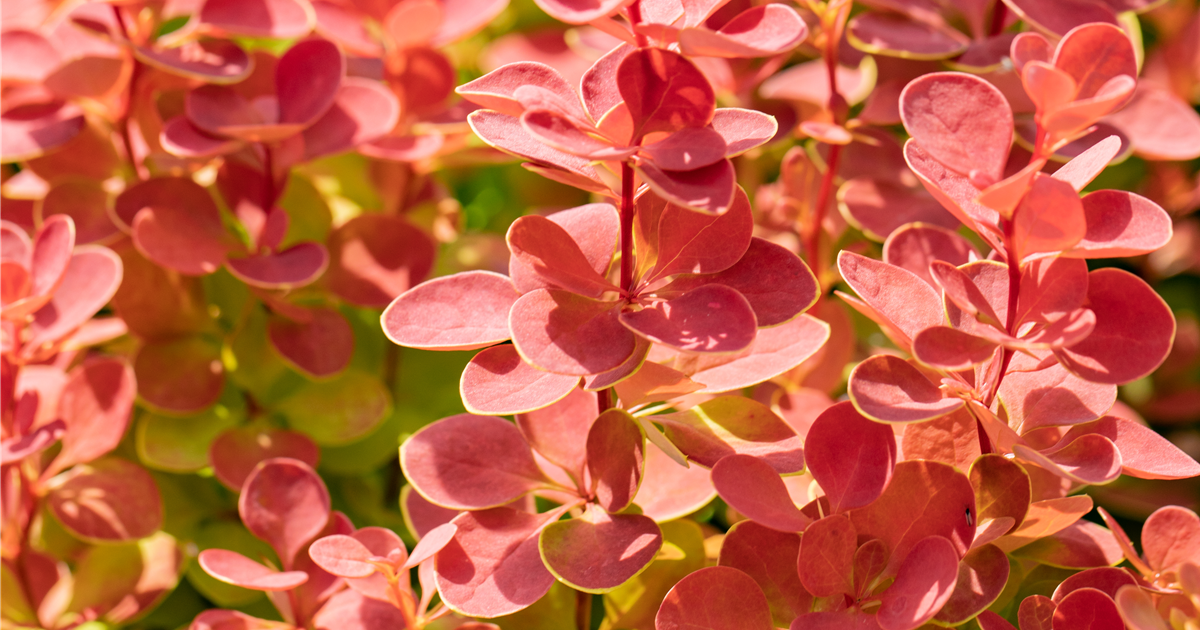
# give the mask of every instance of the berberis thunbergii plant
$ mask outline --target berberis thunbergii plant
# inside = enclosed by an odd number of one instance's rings
[[[192,630],[911,630],[938,627],[1037,630],[1186,630],[1200,624],[1200,246],[1200,55],[1200,9],[1193,0],[864,0],[860,1],[506,0],[5,0],[0,28],[2,519],[0,628]]]

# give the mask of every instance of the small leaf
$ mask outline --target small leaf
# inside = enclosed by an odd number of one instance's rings
[[[272,346],[292,365],[307,375],[317,378],[330,377],[342,371],[349,365],[354,349],[354,335],[349,323],[339,311],[328,308],[314,308],[301,310],[312,318],[306,321],[278,316],[271,317],[268,324],[268,337]]]
[[[501,275],[484,271],[469,271],[428,281],[409,290],[398,297],[384,311],[381,321],[384,332],[392,342],[403,346],[433,350],[466,350],[485,347],[507,340],[510,336],[508,324],[509,310],[519,296],[510,280]]]
[[[1102,592],[1091,588],[1084,588],[1072,592],[1062,600],[1054,611],[1052,625],[1055,630],[1124,630],[1125,625],[1114,601]]]
[[[321,538],[313,542],[308,552],[313,561],[324,570],[334,575],[347,578],[360,578],[369,576],[376,571],[376,567],[369,560],[374,554],[359,541],[350,536],[342,535],[334,535]]]
[[[836,513],[870,504],[883,493],[891,479],[897,456],[896,441],[891,427],[870,420],[859,414],[850,402],[841,402],[823,411],[812,424],[806,437],[809,471],[820,485],[829,501],[831,509]]]
[[[1000,181],[1013,137],[1013,117],[1007,101],[999,90],[981,78],[963,73],[930,73],[908,84],[901,96],[901,113],[906,129],[923,150],[954,171],[969,178],[980,188]]]
[[[930,620],[949,601],[954,589],[958,572],[958,555],[953,545],[946,539],[939,536],[931,536],[921,540],[914,545],[899,568],[895,581],[883,594],[877,618],[880,626],[885,630],[911,630]]]
[[[812,523],[804,530],[799,551],[798,568],[800,579],[805,589],[816,597],[828,597],[853,594],[854,588],[853,570],[857,543],[856,532],[849,518],[843,514],[832,514]]]
[[[285,591],[296,587],[308,580],[308,574],[297,571],[279,572],[235,552],[222,549],[206,549],[199,554],[198,561],[207,573],[221,581],[245,588],[264,591]]]
[[[275,458],[260,463],[245,481],[238,504],[239,513],[247,528],[257,537],[269,543],[279,556],[285,569],[292,567],[297,552],[310,542],[325,526],[330,516],[330,497],[323,481],[307,464],[298,460]]]
[[[813,596],[805,591],[799,578],[796,559],[799,555],[801,540],[796,534],[781,532],[763,526],[751,520],[737,522],[727,533],[720,548],[719,565],[740,570],[750,576],[761,588],[771,608],[773,620],[776,626],[784,626],[797,616],[811,609]]]
[[[47,503],[50,510],[69,532],[86,541],[121,542],[149,536],[161,526],[163,517],[163,506],[157,486],[151,476],[143,468],[126,460],[110,457],[79,465],[49,482]]]
[[[733,568],[717,566],[704,568],[689,575],[682,580],[668,593],[661,606],[655,621],[655,630],[772,630],[773,626],[768,602],[762,591],[751,577]]]
[[[586,592],[607,592],[619,586],[645,569],[658,553],[662,545],[662,533],[652,519],[639,514],[610,514],[591,504],[583,517],[551,523],[543,530],[538,543],[542,559],[555,576],[573,588]]]
[[[798,532],[804,530],[811,521],[794,504],[785,485],[776,471],[762,461],[750,456],[738,454],[724,457],[713,467],[713,484],[726,502],[740,512],[759,523],[782,532]]]
[[[924,421],[943,416],[963,407],[962,400],[955,398],[944,398],[941,390],[922,373],[905,360],[889,355],[877,355],[862,362],[851,372],[848,389],[849,396],[854,405],[863,415],[881,422],[899,423]]]
[[[277,457],[284,457],[301,461],[312,467],[316,467],[320,454],[319,447],[303,434],[293,431],[268,428],[240,427],[227,430],[214,440],[208,451],[208,459],[212,466],[216,478],[232,490],[239,491],[246,479],[260,462]]]
[[[549,406],[571,393],[579,383],[579,377],[540,371],[524,362],[513,345],[506,344],[488,348],[475,355],[464,370],[460,382],[460,390],[463,403],[469,412],[481,415],[507,415],[522,414]]]
[[[653,302],[638,310],[622,310],[620,320],[627,328],[657,343],[688,352],[735,352],[745,349],[753,342],[757,327],[754,311],[744,297],[734,289],[718,284],[711,284],[698,287],[670,300]]]
[[[479,509],[502,505],[549,483],[535,462],[528,444],[513,424],[495,417],[462,414],[443,419],[424,428],[408,439],[400,449],[400,462],[406,478],[428,499],[436,504],[453,509]]]
[[[608,371],[620,365],[633,354],[637,346],[636,335],[621,325],[618,318],[620,302],[594,300],[568,291],[538,289],[522,296],[514,303],[509,315],[509,321],[514,343],[523,358],[538,368],[557,373],[582,376]]]
[[[761,403],[737,396],[724,396],[698,405],[687,411],[653,416],[652,421],[662,425],[668,438],[693,461],[711,468],[722,458],[735,453],[749,455],[762,460],[780,474],[790,474],[804,470],[804,457],[800,439],[793,429]]]
[[[628,107],[634,122],[634,138],[639,139],[647,134],[659,131],[672,132],[685,127],[701,127],[712,121],[715,105],[714,92],[704,74],[693,64],[680,54],[659,48],[641,48],[630,53],[622,60],[617,72],[617,82],[622,98]]]
[[[1002,551],[993,545],[987,544],[972,549],[958,564],[958,579],[950,596],[934,618],[939,621],[955,625],[963,623],[982,612],[1000,597],[1009,578],[1010,570],[1009,559]]]
[[[644,439],[641,428],[629,413],[618,409],[610,409],[596,418],[592,424],[587,437],[587,467],[598,504],[610,513],[620,512],[631,504],[641,484],[644,470]]]

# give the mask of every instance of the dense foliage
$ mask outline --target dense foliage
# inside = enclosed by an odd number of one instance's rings
[[[2,628],[251,630],[538,629],[756,630],[969,628],[1182,630],[1200,625],[1200,219],[1200,6],[1190,0],[803,0],[795,3],[736,0],[471,0],[5,0],[0,28],[0,188]]]

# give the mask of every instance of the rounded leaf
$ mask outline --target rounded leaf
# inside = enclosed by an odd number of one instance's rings
[[[750,576],[734,568],[719,566],[704,568],[690,574],[674,586],[663,601],[655,619],[655,630],[770,630],[774,628],[768,603],[761,589]]]
[[[260,463],[245,481],[238,504],[238,511],[247,528],[257,537],[272,545],[286,569],[292,567],[296,554],[326,527],[330,514],[330,497],[325,484],[309,465],[301,461],[285,458],[274,458]]]
[[[49,482],[47,502],[49,508],[62,525],[74,535],[85,540],[101,542],[122,542],[147,537],[162,526],[163,508],[158,488],[150,474],[136,464],[115,457],[98,460],[89,464],[79,465]]]

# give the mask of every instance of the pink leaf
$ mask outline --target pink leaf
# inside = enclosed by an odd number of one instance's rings
[[[1131,139],[1135,154],[1150,160],[1189,160],[1196,158],[1200,141],[1200,117],[1188,103],[1168,90],[1140,85],[1129,104],[1106,119]]]
[[[110,218],[107,211],[109,195],[105,190],[101,181],[88,179],[55,183],[42,199],[40,211],[44,227],[47,220],[59,215],[70,217],[74,223],[76,243],[112,242],[119,231]]]
[[[1028,322],[1052,322],[1082,306],[1086,297],[1088,278],[1086,264],[1081,261],[1060,257],[1033,260],[1024,266],[1017,305],[1018,309],[1016,320],[1018,325]],[[1007,281],[1003,281],[1003,292],[1007,293]]]
[[[445,17],[430,44],[440,47],[454,42],[476,32],[492,22],[509,4],[503,0],[442,0],[441,5]]]
[[[597,397],[595,393],[574,388],[568,395],[550,405],[517,415],[516,420],[519,429],[529,445],[549,461],[563,468],[577,479],[582,480],[586,456],[587,435],[598,411]]]
[[[1013,557],[1035,560],[1041,563],[1059,567],[1079,569],[1113,565],[1121,560],[1122,552],[1109,530],[1088,521],[1078,521],[1051,535],[1040,539],[1011,553]]]
[[[1101,258],[1135,256],[1151,252],[1165,246],[1171,238],[1172,230],[1170,217],[1157,203],[1133,193],[1115,190],[1100,190],[1087,195],[1081,199],[1087,226],[1085,234],[1065,255],[1083,258]]]
[[[292,567],[296,554],[322,531],[328,521],[330,513],[330,497],[323,481],[309,465],[301,461],[285,458],[274,458],[260,463],[245,481],[238,504],[239,513],[248,530],[259,538],[269,543],[276,551],[285,569]]]
[[[773,117],[751,109],[731,108],[716,108],[710,125],[725,139],[727,147],[726,157],[734,157],[772,140],[778,132],[779,126]]]
[[[1076,100],[1094,97],[1111,78],[1122,75],[1136,77],[1138,66],[1133,45],[1126,33],[1118,26],[1110,24],[1088,24],[1072,29],[1059,43],[1053,59],[1054,66],[1064,71],[1073,78],[1077,86]]]
[[[1114,384],[1126,383],[1149,374],[1165,359],[1175,333],[1175,319],[1168,306],[1144,281],[1130,273],[1114,268],[1104,268],[1089,273],[1087,306],[1096,314],[1096,326],[1084,341],[1054,352],[1065,367],[1086,380],[1094,382]]]
[[[935,261],[930,264],[930,272],[938,285],[942,288],[945,298],[951,301],[960,309],[980,322],[1004,330],[1005,323],[1000,320],[996,312],[982,291],[966,273],[953,265],[939,261]]]
[[[791,474],[804,469],[804,457],[800,439],[792,428],[765,406],[753,400],[736,396],[724,396],[703,403],[686,411],[653,416],[653,421],[663,426],[667,437],[693,461],[710,468],[723,458],[735,454],[745,454],[761,459],[780,474]]]
[[[226,266],[234,276],[250,285],[267,289],[287,289],[304,286],[313,282],[323,273],[328,265],[329,256],[324,246],[313,242],[300,243],[280,252],[254,255],[242,258],[231,258],[226,261]]]
[[[757,384],[787,371],[799,365],[819,351],[830,338],[831,330],[828,324],[809,315],[802,315],[781,325],[759,330],[751,347],[732,357],[715,356],[709,361],[699,360],[694,367],[684,370],[692,379],[706,386],[699,393],[727,392]]]
[[[1200,518],[1192,511],[1179,506],[1167,506],[1157,510],[1146,520],[1142,535],[1142,543],[1145,559],[1148,565],[1157,572],[1178,570],[1180,563],[1193,562],[1200,554]]]
[[[928,327],[942,325],[944,316],[940,297],[933,288],[911,272],[843,250],[838,257],[838,267],[843,277],[868,306],[882,318],[882,323],[906,336],[905,342],[909,344],[916,334]]]
[[[513,424],[495,417],[461,414],[446,418],[427,426],[408,439],[401,448],[400,459],[406,478],[428,499],[436,504],[454,509],[479,509],[505,504],[547,484],[547,480],[537,465],[527,443]]]
[[[833,512],[840,512],[868,505],[882,494],[890,482],[897,457],[896,441],[891,427],[870,420],[859,414],[851,403],[843,401],[827,409],[819,415],[810,428],[806,440],[809,471],[824,491]]]
[[[399,119],[401,105],[396,97],[381,82],[355,77],[348,77],[343,80],[332,105],[310,126],[303,132],[305,157],[310,158],[348,151],[360,145],[380,138],[392,131]]]
[[[176,47],[155,48],[142,46],[133,47],[133,52],[139,61],[163,71],[191,79],[199,79],[216,84],[234,84],[246,79],[254,68],[250,56],[234,42],[215,39],[200,41],[188,42]]]
[[[663,170],[651,160],[641,160],[635,166],[635,170],[657,195],[673,203],[707,214],[721,214],[727,211],[733,202],[736,186],[734,169],[727,158],[710,165],[689,170],[677,171]]]
[[[645,515],[661,523],[688,515],[707,505],[717,494],[712,484],[709,470],[699,466],[682,467],[658,447],[645,450],[643,481],[636,498],[636,503]]]
[[[1092,146],[1053,173],[1052,177],[1070,184],[1078,192],[1083,190],[1091,181],[1095,179],[1119,152],[1122,144],[1120,137],[1116,135],[1112,135]]]
[[[211,406],[220,396],[225,380],[225,374],[221,359],[221,346],[210,339],[199,335],[187,335],[147,342],[138,351],[133,365],[139,388],[139,395],[144,402],[156,408],[179,414],[196,413]]]
[[[313,542],[308,552],[313,561],[324,570],[336,576],[347,578],[361,578],[369,576],[376,572],[376,567],[370,561],[375,554],[358,540],[348,535],[333,535],[321,538]]]
[[[266,591],[285,591],[296,587],[308,580],[308,574],[298,571],[279,572],[236,552],[222,549],[206,549],[199,554],[198,561],[205,572],[223,582],[255,590]]]
[[[639,140],[647,134],[660,131],[673,132],[683,128],[705,126],[712,120],[715,106],[715,96],[711,86],[703,74],[694,64],[678,53],[659,48],[642,48],[629,53],[622,61],[617,72],[617,84],[622,97],[630,112],[634,125],[634,139]]]
[[[428,534],[442,525],[448,524],[460,511],[441,507],[430,502],[415,491],[412,485],[405,485],[401,492],[401,506],[407,528],[414,537],[419,539]]]
[[[999,216],[996,210],[980,205],[977,201],[983,187],[976,185],[965,176],[957,173],[938,161],[911,138],[904,146],[904,154],[907,164],[920,181],[925,189],[947,210],[964,224],[976,230],[986,230],[998,224]],[[980,234],[986,239],[991,238],[994,243],[996,234],[984,231]]]
[[[895,581],[883,594],[877,618],[880,626],[885,630],[911,630],[930,620],[950,598],[955,587],[958,571],[958,553],[949,540],[939,536],[930,536],[916,543],[900,566]]]
[[[973,245],[951,230],[932,225],[910,224],[901,227],[890,234],[884,244],[882,260],[891,265],[901,267],[919,276],[932,286],[937,287],[929,271],[929,265],[937,259],[958,267],[979,256]]]
[[[73,105],[64,105],[61,100],[46,104],[33,104],[21,107],[8,108],[0,117],[0,158],[8,162],[35,158],[50,150],[65,144],[78,135],[86,125],[86,120],[81,110]]]
[[[129,423],[137,386],[132,369],[122,360],[107,358],[91,358],[72,370],[58,402],[58,415],[66,424],[62,440],[62,450],[43,474],[46,478],[75,464],[89,462],[113,450],[120,442]]]
[[[586,592],[606,592],[611,591],[642,571],[654,559],[662,545],[662,533],[652,519],[638,514],[610,514],[594,505],[589,505],[583,516],[550,524],[543,531],[539,539],[539,551],[547,566],[559,579],[573,588]]]
[[[1045,369],[1031,372],[1009,372],[1001,383],[998,394],[1008,416],[1010,425],[1019,432],[1023,433],[1038,427],[1070,425],[1089,422],[1099,417],[1109,410],[1116,399],[1116,388],[1112,386],[1087,382],[1071,374],[1061,366],[1056,364]]]
[[[160,265],[187,275],[204,275],[212,273],[219,269],[231,247],[218,210],[205,193],[204,200],[195,207],[163,205],[150,206],[138,211],[132,222],[134,242],[140,252],[149,259]],[[197,202],[203,198],[197,197]]]
[[[272,317],[268,324],[268,336],[272,346],[291,364],[304,373],[317,378],[327,377],[339,373],[348,366],[354,349],[354,338],[352,329],[340,312],[327,308],[306,309],[311,316],[310,321],[296,321],[277,316]]]
[[[744,515],[763,525],[782,532],[802,532],[811,522],[794,504],[784,483],[776,471],[760,459],[747,455],[735,454],[724,457],[713,466],[713,484],[726,502]]]
[[[612,14],[626,4],[626,0],[603,0],[599,2],[585,2],[581,0],[535,0],[540,8],[556,20],[570,24],[583,24],[594,21]]]
[[[578,245],[563,227],[544,217],[529,214],[513,222],[508,231],[506,239],[514,257],[552,285],[589,297],[600,297],[605,291],[616,291],[617,288],[597,273]]]
[[[686,55],[730,58],[745,58],[762,57],[781,53],[795,47],[807,34],[807,26],[795,11],[783,5],[776,7],[766,5],[748,9],[739,14],[716,31],[702,27],[683,29],[679,34],[681,50]]]
[[[405,621],[400,609],[391,603],[369,598],[352,590],[346,590],[335,594],[326,601],[312,618],[313,627],[317,630],[375,630],[379,628],[403,628]]]
[[[973,549],[958,563],[958,578],[950,597],[936,615],[936,619],[950,624],[959,624],[976,616],[998,599],[1002,593],[1010,573],[1009,560],[1003,551],[992,545],[984,544]]]
[[[54,290],[54,297],[33,314],[33,321],[28,324],[24,345],[32,349],[58,340],[82,325],[104,307],[115,294],[122,280],[123,270],[121,259],[109,249],[94,245],[84,245],[76,248],[65,271]]]
[[[897,464],[891,482],[881,496],[874,502],[849,514],[861,539],[880,538],[892,553],[888,573],[895,570],[921,540],[928,536],[938,536],[948,539],[959,556],[965,555],[974,537],[975,527],[965,516],[967,512],[976,513],[974,492],[967,477],[948,464],[922,461],[905,461]],[[955,570],[950,579],[953,584]]]
[[[48,508],[65,528],[75,536],[84,540],[109,543],[130,541],[149,536],[161,527],[163,516],[163,505],[155,481],[145,469],[127,460],[109,457],[86,464],[77,465],[69,471],[52,479],[46,484]]]
[[[199,630],[287,630],[295,627],[287,622],[263,620],[235,610],[209,609],[200,613],[193,621],[190,627]]]
[[[805,589],[816,597],[826,597],[854,594],[853,574],[855,553],[858,547],[856,532],[849,518],[843,514],[832,514],[812,523],[803,531],[798,560],[798,568],[800,579]]]
[[[619,236],[620,222],[616,208],[606,203],[595,203],[553,213],[545,218],[563,228],[578,247],[594,271],[602,277],[607,277]],[[555,288],[552,284],[542,277],[530,266],[514,256],[509,259],[509,274],[518,291],[524,293],[540,288]]]
[[[514,303],[509,315],[509,323],[515,345],[523,358],[539,368],[561,374],[580,375],[596,374],[617,367],[633,354],[636,347],[636,336],[622,325],[618,319],[620,303],[594,300],[566,291],[539,289],[524,295]]]
[[[403,566],[410,569],[431,558],[453,540],[457,532],[457,526],[452,523],[444,523],[427,532],[416,545],[408,559]]]
[[[511,613],[529,606],[542,597],[554,583],[554,577],[545,567],[539,551],[538,538],[544,526],[562,512],[553,512],[543,515],[531,514],[504,507],[461,514],[453,522],[458,528],[454,539],[436,555],[437,589],[444,602],[454,610],[466,615],[489,618]]]
[[[216,438],[209,448],[209,459],[216,478],[229,488],[236,491],[241,489],[245,481],[260,462],[277,457],[284,457],[301,461],[314,468],[317,464],[321,452],[310,438],[299,432],[277,429],[256,429],[248,427],[240,427],[226,431]]]
[[[332,290],[345,299],[359,306],[376,307],[387,306],[394,298],[410,289],[429,275],[436,252],[431,237],[401,218],[382,214],[363,214],[348,221],[333,231],[328,241],[330,264],[326,278]]]
[[[641,484],[644,468],[644,436],[638,424],[628,412],[616,409],[609,409],[594,420],[588,433],[586,445],[588,471],[597,503],[610,513],[620,512],[631,504]]]
[[[736,352],[744,349],[754,341],[757,325],[754,313],[746,299],[734,289],[717,284],[699,286],[671,300],[653,302],[636,311],[626,310],[621,312],[620,321],[628,328],[652,341],[677,349],[692,352]]]
[[[1126,628],[1115,603],[1109,596],[1098,590],[1091,588],[1084,588],[1072,592],[1060,602],[1054,612],[1052,626],[1056,630],[1122,630]]]
[[[847,26],[848,39],[858,48],[868,52],[885,55],[927,60],[952,57],[965,51],[970,43],[970,39],[947,25],[929,20],[915,20],[899,14],[887,12],[869,11],[856,16]]]
[[[385,333],[391,341],[403,346],[434,350],[466,350],[485,347],[507,340],[510,336],[508,322],[510,308],[519,296],[508,278],[491,272],[481,271],[469,271],[432,280],[412,288],[395,299],[382,314],[381,321]]]
[[[1082,588],[1090,588],[1098,590],[1115,599],[1118,592],[1123,586],[1138,584],[1132,574],[1127,569],[1110,567],[1099,567],[1082,571],[1063,580],[1055,590],[1051,600],[1060,605],[1065,597],[1071,593]]]
[[[1013,223],[1014,258],[1022,261],[1032,253],[1055,253],[1070,249],[1083,239],[1087,231],[1087,222],[1082,205],[1075,190],[1067,183],[1038,173],[1031,187],[1014,212]]]
[[[851,372],[848,388],[850,399],[862,414],[877,421],[898,423],[923,421],[943,416],[962,407],[963,400],[944,397],[942,391],[922,373],[905,360],[889,355],[877,355],[862,362]]]
[[[1123,474],[1146,479],[1175,479],[1195,476],[1200,473],[1200,464],[1156,432],[1136,422],[1115,416],[1109,415],[1096,421],[1074,426],[1059,440],[1065,444],[1082,435],[1093,433],[1104,436],[1113,442],[1121,454]]]
[[[672,133],[661,140],[643,146],[640,151],[640,155],[654,162],[658,168],[675,171],[687,171],[710,165],[726,157],[727,147],[723,137],[713,129],[702,127],[687,127]]]
[[[837,192],[839,208],[847,220],[857,225],[870,237],[876,240],[884,240],[895,231],[905,225],[916,222],[954,229],[960,222],[926,192],[895,183],[865,178],[855,178],[844,183]]]
[[[947,167],[968,178],[980,189],[1001,180],[1013,135],[1012,113],[1006,100],[999,90],[981,78],[963,73],[931,73],[916,79],[907,86],[901,96],[901,113],[907,130],[920,147]]]
[[[750,576],[762,590],[770,606],[775,626],[783,626],[799,615],[811,610],[813,597],[804,588],[798,577],[796,559],[799,555],[801,539],[796,534],[781,532],[762,526],[752,520],[737,522],[727,533],[722,543],[718,562],[720,566],[736,569]]]
[[[1167,623],[1163,620],[1150,596],[1137,585],[1121,589],[1116,595],[1115,602],[1123,619],[1135,630],[1169,630]]]
[[[199,12],[199,20],[206,29],[217,34],[232,34],[267,38],[288,39],[302,37],[310,31],[313,25],[313,16],[307,11],[305,6],[293,0],[254,0],[250,2],[238,2],[231,0],[205,0]]]
[[[241,147],[242,143],[238,140],[218,137],[201,130],[185,116],[181,115],[166,121],[159,137],[159,141],[165,151],[174,156],[189,158],[203,158],[232,153]]]
[[[996,342],[966,333],[951,327],[940,326],[926,329],[917,335],[913,343],[913,356],[924,365],[943,370],[964,370],[980,364],[992,358],[997,346]]]
[[[1113,480],[1120,475],[1122,463],[1120,453],[1114,444],[1105,437],[1094,434],[1085,434],[1066,444],[1061,444],[1053,449],[1041,452],[1020,444],[1014,446],[1013,451],[1020,458],[1034,463],[1059,475],[1084,484],[1103,484]]]
[[[455,91],[465,98],[484,107],[512,117],[519,117],[526,109],[516,99],[516,91],[523,86],[534,86],[546,90],[555,95],[564,103],[573,103],[578,106],[579,98],[576,92],[556,70],[542,63],[530,62],[518,62],[505,65],[475,80],[459,86]]]
[[[655,630],[770,630],[774,628],[768,603],[761,589],[751,577],[734,568],[718,566],[703,568],[690,574],[675,585],[667,595],[659,609],[655,621]]]
[[[579,377],[551,373],[538,370],[523,361],[514,346],[506,344],[488,348],[475,355],[464,370],[460,383],[460,391],[464,405],[469,412],[482,415],[509,415],[525,413],[551,405],[571,393],[579,383]]]
[[[1064,0],[1063,2],[1050,5],[1032,0],[1009,0],[1005,3],[1015,14],[1035,28],[1053,35],[1065,35],[1073,28],[1095,22],[1117,25],[1116,16],[1112,9],[1102,3],[1083,0]]]

